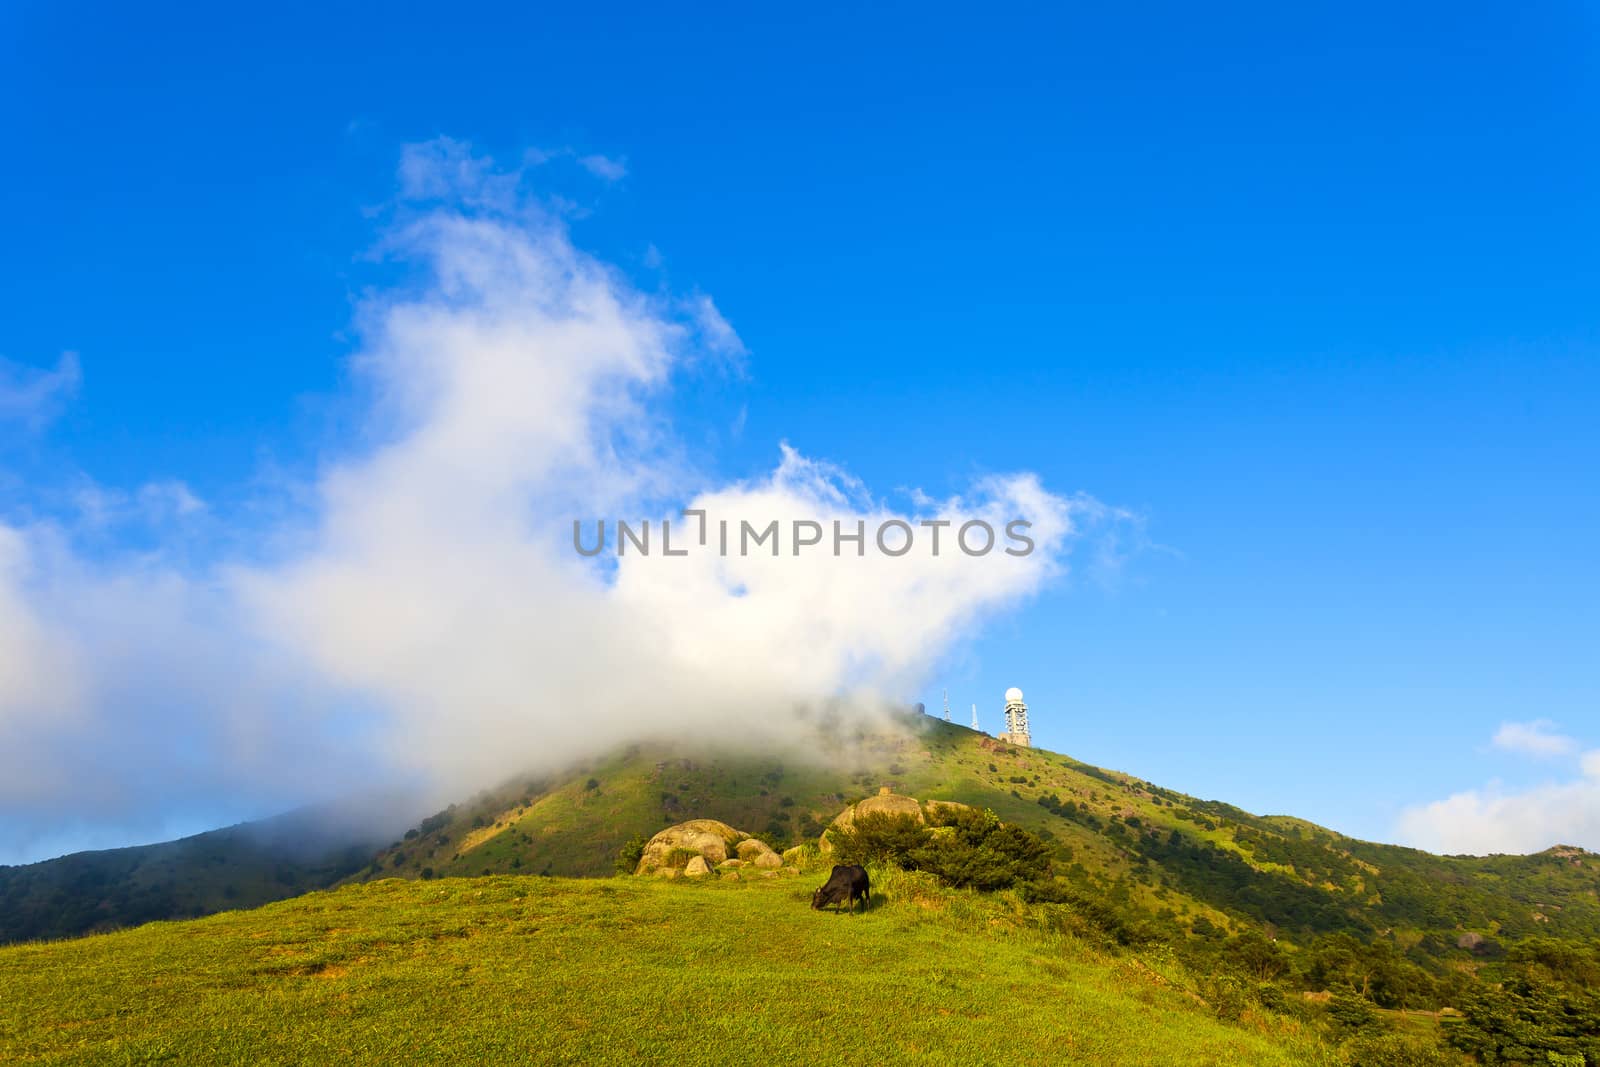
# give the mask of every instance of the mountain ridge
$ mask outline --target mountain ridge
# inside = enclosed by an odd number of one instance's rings
[[[1175,937],[1251,928],[1301,941],[1333,932],[1394,938],[1441,958],[1459,955],[1454,942],[1471,932],[1481,945],[1536,935],[1600,937],[1600,856],[1563,844],[1526,856],[1453,857],[1350,838],[1291,815],[1254,815],[1222,801],[1200,799],[1048,750],[1012,746],[980,732],[912,712],[886,733],[857,730],[818,735],[817,749],[802,758],[750,754],[730,745],[666,740],[632,744],[553,773],[517,776],[422,818],[387,844],[373,831],[333,840],[311,810],[156,845],[78,854],[23,867],[0,868],[0,941],[65,936],[258,904],[337,884],[387,877],[426,878],[510,873],[594,877],[611,875],[624,845],[689,817],[717,818],[783,848],[814,840],[844,806],[885,786],[924,800],[951,800],[989,809],[1047,840],[1059,881],[1114,908],[1127,924]]]

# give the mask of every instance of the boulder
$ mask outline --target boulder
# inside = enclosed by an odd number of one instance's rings
[[[738,842],[737,847],[738,859],[749,862],[757,860],[761,856],[773,854],[773,850],[761,840],[751,837]]]
[[[738,859],[729,859],[717,864],[717,870],[734,870],[745,865],[745,861]]]
[[[685,877],[702,877],[711,874],[711,867],[704,856],[695,856],[688,861],[684,868],[683,873]]]
[[[644,874],[664,868],[676,867],[681,862],[682,852],[691,852],[704,859],[711,866],[728,860],[730,851],[746,835],[722,822],[709,819],[694,819],[672,826],[656,834],[646,845],[635,873]]]
[[[775,869],[783,866],[781,858],[770,849],[754,858],[753,864],[755,867],[765,869]]]
[[[924,805],[930,814],[941,811],[952,812],[974,810],[972,806],[958,802],[945,800],[930,800]]]

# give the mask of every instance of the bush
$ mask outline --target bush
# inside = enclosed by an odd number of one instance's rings
[[[620,875],[631,875],[636,871],[648,840],[644,834],[636,832],[619,850],[614,866],[615,872]]]
[[[1242,1016],[1249,1002],[1244,986],[1235,978],[1229,975],[1211,975],[1202,981],[1202,993],[1207,1003],[1219,1019],[1232,1022],[1238,1021]]]
[[[1336,1029],[1354,1034],[1375,1032],[1382,1030],[1382,1024],[1378,1015],[1365,1001],[1356,996],[1336,992],[1329,1002],[1327,1013],[1330,1021]]]
[[[1464,1061],[1433,1041],[1402,1034],[1389,1033],[1378,1035],[1359,1035],[1340,1047],[1341,1058],[1353,1067],[1456,1067]]]
[[[682,868],[691,860],[701,854],[695,849],[678,847],[669,851],[664,858],[663,866],[673,868]]]
[[[957,808],[937,808],[929,825],[920,824],[914,816],[871,813],[859,817],[852,826],[828,831],[837,863],[889,865],[931,873],[945,886],[991,891],[1041,881],[1049,874],[1049,849],[1041,839],[1024,829],[1002,823],[992,811]]]
[[[913,815],[870,812],[856,818],[852,826],[833,828],[827,831],[827,839],[834,847],[836,864],[892,864],[907,869],[918,869],[908,861],[911,854],[926,845],[928,837],[928,830]]]
[[[1019,827],[1002,823],[991,810],[941,808],[936,810],[928,842],[911,857],[917,868],[934,874],[946,885],[990,891],[1044,879],[1049,874],[1049,848],[1037,836]]]

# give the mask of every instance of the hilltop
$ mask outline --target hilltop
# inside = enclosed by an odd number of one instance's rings
[[[1600,856],[1561,847],[1532,856],[1448,857],[1351,839],[1299,819],[1251,814],[1222,802],[1202,800],[1045,750],[1016,748],[981,733],[923,716],[909,716],[900,732],[839,739],[837,752],[784,761],[707,749],[688,756],[680,745],[634,746],[558,775],[515,780],[437,812],[386,848],[352,878],[469,876],[496,873],[596,876],[612,873],[618,853],[630,840],[691,817],[712,818],[760,835],[779,848],[814,840],[845,805],[886,787],[927,800],[943,798],[987,809],[1042,836],[1052,847],[1059,877],[1112,907],[1125,920],[1172,934],[1253,929],[1299,941],[1342,931],[1366,940],[1380,935],[1437,956],[1469,960],[1493,951],[1494,943],[1535,935],[1578,938],[1600,937]]]
[[[807,757],[779,759],[679,742],[635,745],[554,774],[519,777],[440,810],[387,841],[333,833],[313,811],[160,845],[83,854],[23,867],[0,868],[0,940],[64,936],[155,919],[182,918],[253,905],[348,881],[513,874],[583,877],[610,875],[624,846],[685,818],[717,818],[782,848],[814,840],[846,805],[886,786],[900,793],[988,808],[1048,841],[1059,880],[1099,907],[1120,938],[1202,937],[1253,930],[1299,943],[1342,931],[1365,941],[1384,937],[1406,952],[1467,965],[1495,956],[1499,945],[1535,935],[1578,939],[1600,937],[1600,856],[1562,847],[1531,856],[1447,857],[1348,838],[1297,818],[1256,815],[1041,749],[1022,749],[931,717],[910,715],[894,731],[826,739]]]

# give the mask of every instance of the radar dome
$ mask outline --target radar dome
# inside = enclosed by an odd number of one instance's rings
[[[1006,690],[1005,699],[1006,703],[1023,703],[1023,693],[1019,688],[1013,687]]]

